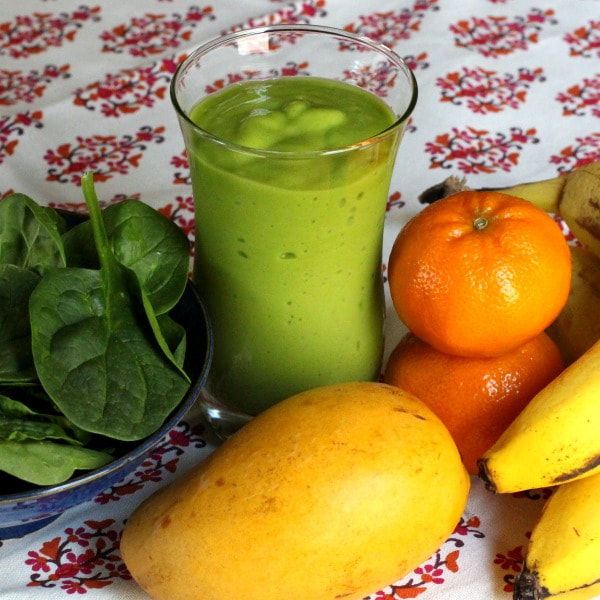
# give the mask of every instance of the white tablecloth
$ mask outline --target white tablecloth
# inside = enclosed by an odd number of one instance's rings
[[[193,3],[182,0],[144,0],[76,2],[65,0],[4,0],[0,12],[0,197],[20,191],[45,204],[76,209],[84,205],[78,179],[85,170],[95,170],[97,195],[106,202],[135,196],[161,210],[193,237],[193,212],[189,172],[179,128],[168,95],[169,80],[179,59],[197,45],[234,28],[281,22],[305,22],[346,28],[386,43],[410,62],[419,83],[420,97],[400,150],[390,192],[384,243],[384,263],[400,226],[422,207],[416,198],[422,190],[452,174],[466,176],[473,187],[492,187],[549,177],[600,156],[600,2],[596,0],[460,0],[311,0],[292,2],[277,0],[209,0]],[[64,598],[78,594],[100,599],[141,600],[147,597],[131,579],[119,555],[118,544],[124,521],[145,497],[208,455],[216,446],[192,412],[148,459],[124,480],[78,508],[67,511],[47,527],[19,539],[0,540],[0,598],[11,600]],[[446,543],[415,571],[381,591],[373,590],[372,600],[408,598],[458,600],[510,600],[516,574],[520,571],[528,534],[542,505],[544,492],[494,497],[475,477],[464,517]],[[393,312],[388,296],[387,353],[405,331]]]

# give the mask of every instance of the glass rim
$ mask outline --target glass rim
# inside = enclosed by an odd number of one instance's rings
[[[179,118],[203,137],[216,143],[237,151],[258,156],[284,158],[308,158],[318,156],[327,156],[346,153],[369,147],[392,135],[408,120],[416,105],[418,94],[418,87],[415,75],[404,59],[389,47],[368,37],[334,27],[308,24],[277,24],[244,29],[216,37],[192,50],[178,65],[172,77],[169,88],[171,102]],[[212,134],[192,121],[178,101],[176,88],[178,80],[182,72],[201,56],[218,47],[224,46],[232,42],[261,34],[278,32],[322,33],[348,39],[353,42],[362,44],[384,55],[404,72],[411,86],[411,97],[406,109],[390,126],[366,139],[336,148],[323,150],[278,150],[262,149],[241,145]]]

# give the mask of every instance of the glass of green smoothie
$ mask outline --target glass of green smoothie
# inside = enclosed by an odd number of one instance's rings
[[[196,49],[180,65],[171,83],[171,96],[181,127],[190,168],[195,210],[195,243],[193,277],[207,305],[214,332],[214,354],[202,406],[206,417],[220,437],[226,437],[249,419],[286,397],[310,388],[343,381],[376,380],[380,374],[383,349],[384,300],[382,274],[382,241],[387,199],[398,146],[417,97],[415,77],[404,61],[387,47],[343,30],[309,25],[277,25],[227,34]]]

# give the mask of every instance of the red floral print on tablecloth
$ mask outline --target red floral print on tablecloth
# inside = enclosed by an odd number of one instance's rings
[[[121,526],[115,527],[115,519],[105,519],[100,521],[88,520],[78,527],[70,527],[65,529],[63,534],[45,542],[36,550],[29,550],[24,563],[32,571],[27,587],[52,588],[59,586],[68,594],[84,594],[91,590],[108,586],[118,579],[129,580],[131,577],[119,553]]]
[[[63,183],[70,182],[80,185],[80,178],[87,171],[93,171],[96,182],[105,181],[112,178],[115,174],[125,175],[129,173],[132,168],[137,168],[149,143],[161,143],[165,140],[163,135],[165,127],[159,127],[143,126],[135,134],[119,136],[113,135],[94,135],[87,137],[78,136],[73,143],[66,142],[55,149],[50,149],[44,154],[44,159],[50,167],[47,171],[46,181]]]
[[[284,6],[261,16],[251,18],[244,22],[233,26],[228,29],[221,32],[223,34],[235,32],[244,29],[280,24],[303,24],[310,23],[313,19],[327,17],[326,4],[326,0],[303,0],[305,1],[292,2],[288,3]],[[292,41],[293,37],[289,37],[288,40]]]
[[[363,65],[358,63],[352,70],[347,70],[343,72],[343,80],[350,83],[360,86],[377,95],[383,98],[388,97],[388,92],[395,84],[397,72],[387,64],[372,65],[368,64]],[[408,66],[413,72],[421,69],[425,69],[429,67],[427,60],[428,56],[426,52],[415,55],[413,54],[404,56],[403,59]],[[407,126],[406,130],[411,129]]]
[[[434,11],[439,9],[437,0],[416,0],[410,8],[405,8],[395,11],[377,12],[366,15],[361,15],[357,21],[346,25],[344,29],[350,32],[365,36],[393,48],[399,41],[408,39],[419,30],[427,11]],[[342,42],[339,47],[343,50],[355,48]]]
[[[192,258],[194,254],[195,228],[193,196],[189,195],[187,196],[176,196],[173,202],[157,209],[162,214],[177,224],[187,236],[190,241],[190,251]]]
[[[503,591],[512,595],[514,588],[516,577],[522,570],[524,562],[524,553],[527,542],[523,544],[508,550],[504,553],[499,552],[495,556],[494,563],[501,571],[506,572],[501,576],[504,582]],[[529,538],[529,532],[525,534]]]
[[[569,52],[570,56],[586,58],[600,58],[600,20],[591,20],[586,24],[565,35],[563,39],[569,46]]]
[[[508,108],[518,109],[526,100],[527,91],[532,83],[546,81],[542,68],[531,69],[524,67],[519,68],[516,74],[510,72],[500,76],[497,71],[478,67],[463,67],[461,71],[449,72],[445,77],[437,79],[436,84],[441,90],[441,102],[449,102],[455,105],[465,104],[473,113],[482,114],[500,112]]]
[[[494,58],[506,55],[518,50],[527,50],[530,44],[538,43],[539,34],[545,26],[557,24],[553,9],[544,10],[533,8],[526,16],[516,16],[512,18],[505,16],[471,17],[467,20],[462,20],[450,25],[450,30],[455,36],[455,46],[478,52],[484,56]]]
[[[326,0],[306,0],[308,1],[295,2],[287,4],[282,8],[268,13],[260,17],[250,19],[242,23],[233,26],[226,30],[221,31],[222,35],[239,31],[245,29],[280,24],[302,24],[311,23],[317,18],[322,18],[328,15],[325,9]],[[299,34],[292,32],[270,34],[268,42],[269,50],[274,51],[286,44],[294,44]],[[262,44],[262,40],[258,43]]]
[[[57,14],[50,12],[35,12],[30,15],[20,15],[15,17],[13,21],[0,22],[0,56],[8,56],[15,59],[28,58],[46,51],[51,48],[60,47],[75,40],[78,32],[87,21],[100,21],[100,8],[81,5],[71,13],[63,12]]]
[[[70,77],[70,65],[66,64],[61,66],[51,65],[47,65],[41,70],[32,70],[28,71],[0,69],[0,106],[10,106],[15,105],[21,102],[30,104],[39,100],[43,95],[48,85],[55,81],[60,81]]]
[[[396,190],[389,195],[386,204],[386,212],[390,212],[393,209],[399,209],[405,206],[405,202],[401,198],[401,192]]]
[[[383,63],[384,64],[374,66],[370,64],[358,65],[351,69],[343,71],[343,80],[363,88],[381,97],[386,97],[388,94],[388,90],[394,86],[397,75],[397,71],[391,68],[389,64]]]
[[[429,68],[428,55],[426,52],[421,52],[423,53],[405,55],[402,57],[411,70],[415,71],[419,69],[424,69]]]
[[[144,107],[152,108],[157,101],[161,101],[168,97],[168,93],[170,81],[179,63],[185,58],[185,54],[177,56],[166,57],[147,66],[121,70],[118,74],[108,74],[104,80],[93,83],[82,89],[76,90],[75,94],[74,105],[84,107],[92,112],[97,110],[106,117],[113,118],[132,114]]]
[[[394,87],[397,75],[397,70],[393,69],[386,63],[376,65],[368,64],[358,64],[351,69],[343,72],[343,81],[357,85],[383,98],[387,97],[389,88]],[[420,68],[427,68],[428,64],[426,61],[427,53],[421,53],[417,55],[410,55],[403,57],[408,66],[414,71]]]
[[[177,169],[173,176],[172,183],[176,185],[191,185],[191,177],[189,169],[189,163],[185,149],[179,155],[173,156],[171,159],[170,164]]]
[[[23,135],[26,128],[30,127],[43,128],[42,117],[43,119],[43,112],[39,110],[21,112],[15,115],[0,116],[0,165],[4,162],[7,157],[13,155],[19,143],[19,137]]]
[[[194,28],[205,19],[211,20],[215,19],[212,6],[198,7],[192,5],[185,14],[148,14],[134,17],[127,23],[120,24],[101,34],[100,38],[103,42],[102,52],[119,54],[126,53],[139,58],[147,57],[180,47],[182,43],[190,40]]]
[[[190,241],[191,245],[191,254],[193,257],[194,251],[195,231],[194,208],[193,197],[190,195],[184,196],[180,195],[175,198],[174,202],[166,205],[158,210],[179,225]],[[191,178],[189,168],[189,164],[185,150],[178,156],[171,157],[171,165],[176,168],[172,182],[176,185],[184,185],[191,186]]]
[[[449,575],[457,573],[460,569],[459,561],[461,548],[465,545],[465,539],[469,537],[476,539],[485,539],[485,534],[478,529],[481,523],[479,517],[474,515],[468,519],[461,518],[453,533],[439,550],[407,576],[400,581],[381,590],[373,596],[369,596],[368,600],[396,600],[414,598],[427,591],[428,587],[443,584]]]
[[[159,211],[179,225],[190,241],[191,247],[191,254],[193,257],[194,251],[195,231],[194,208],[193,197],[190,195],[178,195],[174,201],[159,209]],[[191,186],[191,178],[186,151],[184,149],[180,155],[172,157],[171,164],[176,170],[173,175],[172,183],[176,185],[182,185]]]
[[[148,483],[157,483],[162,481],[167,473],[175,473],[185,448],[192,448],[199,449],[206,446],[206,442],[202,436],[203,427],[199,426],[193,427],[185,422],[180,422],[175,428],[166,435],[164,441],[153,450],[149,454],[135,470],[121,481],[97,495],[93,502],[100,504],[106,504],[110,502],[118,501],[125,496],[133,494],[141,489]]]
[[[550,157],[550,163],[558,166],[558,173],[565,173],[589,163],[600,160],[600,132],[596,132],[583,137],[577,137],[573,143],[561,149],[559,153],[555,154]]]
[[[494,173],[500,170],[510,172],[514,166],[518,164],[520,152],[525,144],[534,144],[539,142],[535,128],[522,129],[518,127],[512,127],[508,133],[502,132],[491,133],[487,130],[468,127],[463,129],[452,128],[451,132],[438,135],[433,142],[427,142],[425,149],[431,156],[429,168],[455,168],[466,174]]]
[[[560,92],[555,99],[562,105],[562,112],[563,116],[575,116],[582,117],[588,115],[592,115],[596,117],[600,117],[600,72],[589,78],[584,78],[578,83],[573,84],[563,92]]]

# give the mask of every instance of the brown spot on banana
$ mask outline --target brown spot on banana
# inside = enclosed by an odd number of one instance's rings
[[[591,210],[584,216],[575,218],[575,221],[580,227],[588,232],[597,239],[600,239],[600,204],[597,198],[588,198],[587,203]],[[590,212],[593,214],[590,216]]]
[[[579,467],[570,471],[561,474],[555,477],[550,484],[551,485],[563,483],[577,479],[596,468],[600,466],[600,455],[596,455],[591,457]]]

